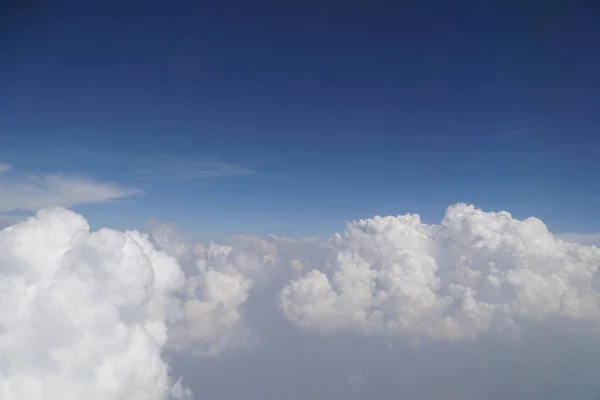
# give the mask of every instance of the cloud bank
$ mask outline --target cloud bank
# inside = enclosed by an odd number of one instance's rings
[[[114,184],[98,182],[85,178],[60,174],[47,174],[43,175],[35,174],[12,173],[12,169],[9,164],[0,164],[0,212],[21,211],[34,212],[43,208],[62,207],[70,207],[84,204],[101,203],[141,193],[137,189],[122,188]]]
[[[540,220],[533,218],[517,222],[508,212],[486,213],[471,206],[460,204],[449,208],[441,224],[432,226],[421,223],[418,215],[410,215],[357,221],[349,224],[344,235],[337,235],[331,240],[338,254],[330,271],[314,270],[283,288],[281,296],[281,307],[287,317],[299,327],[327,334],[343,331],[357,331],[376,334],[395,334],[417,339],[423,337],[452,340],[475,339],[479,334],[492,333],[517,335],[525,322],[550,320],[555,323],[563,322],[586,328],[598,328],[600,321],[600,294],[594,280],[600,263],[600,250],[567,242],[554,237]]]
[[[181,376],[198,398],[249,399],[370,399],[468,399],[493,398],[545,399],[554,394],[593,400],[600,392],[593,375],[600,324],[600,249],[557,238],[539,219],[515,220],[508,212],[485,212],[467,204],[450,206],[443,220],[437,225],[422,224],[418,215],[389,216],[349,222],[344,232],[329,239],[238,236],[224,244],[194,242],[173,225],[155,224],[147,234],[102,230],[91,233],[84,218],[65,209],[42,210],[37,217],[0,231],[0,399],[161,399],[189,398],[191,394],[175,377]]]

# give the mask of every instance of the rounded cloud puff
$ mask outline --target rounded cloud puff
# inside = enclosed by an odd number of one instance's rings
[[[258,339],[245,315],[249,308],[260,308],[261,312],[274,306],[276,297],[284,283],[303,269],[303,265],[299,258],[308,262],[316,258],[320,262],[326,258],[326,246],[317,239],[294,239],[271,236],[267,238],[243,235],[234,237],[229,244],[203,243],[194,243],[173,225],[153,223],[150,238],[156,246],[179,260],[186,274],[185,296],[183,300],[183,318],[171,326],[169,348],[181,351],[189,351],[193,354],[214,356],[228,349],[244,347],[255,343]],[[275,310],[275,316],[280,319],[280,314]],[[252,304],[251,298],[258,300]]]
[[[169,368],[160,354],[167,340],[167,321],[178,318],[179,308],[174,294],[184,286],[184,276],[175,259],[155,250],[145,236],[137,232],[121,232],[105,229],[92,233],[84,218],[68,210],[54,209],[39,212],[36,217],[0,231],[0,398],[8,400],[77,400],[82,399],[107,400],[111,399],[158,400],[191,398],[191,393],[178,382],[174,383],[169,376]]]
[[[180,351],[190,351],[196,355],[216,355],[228,347],[243,344],[247,339],[241,308],[247,300],[255,278],[264,271],[264,265],[269,262],[268,256],[258,257],[255,251],[247,252],[242,248],[212,243],[206,244],[192,242],[172,224],[154,224],[150,237],[156,247],[163,250],[179,260],[186,274],[185,294],[182,303],[183,318],[171,325],[169,348]]]
[[[521,221],[514,219],[508,212],[486,213],[470,205],[458,204],[448,208],[444,220],[438,225],[423,225],[418,215],[380,217],[348,223],[345,234],[333,236],[331,242],[337,253],[337,259],[324,270],[315,269],[284,287],[280,297],[280,306],[287,318],[299,327],[325,334],[343,331],[403,335],[412,339],[424,337],[439,339],[472,339],[483,333],[491,332],[518,335],[520,330],[529,323],[539,321],[549,322],[568,321],[571,328],[584,327],[597,329],[600,324],[600,297],[596,276],[600,262],[600,248],[566,242],[555,237],[539,219],[531,218]]]
[[[186,297],[183,307],[184,318],[173,327],[171,345],[177,349],[192,349],[195,354],[215,355],[237,340],[236,333],[244,329],[241,324],[242,316],[239,308],[245,303],[249,295],[249,291],[253,284],[253,280],[243,274],[236,268],[235,257],[230,246],[211,244],[206,248],[200,245],[196,247],[197,257],[196,261],[197,273],[188,277],[186,285]]]

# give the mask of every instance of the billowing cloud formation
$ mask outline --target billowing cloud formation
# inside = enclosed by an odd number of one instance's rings
[[[252,279],[242,274],[236,266],[231,246],[211,245],[197,249],[199,258],[196,260],[197,274],[189,277],[186,286],[186,299],[183,306],[184,319],[182,324],[176,325],[173,330],[172,335],[174,346],[178,348],[193,348],[196,353],[213,355],[222,350],[224,346],[235,340],[234,333],[239,329],[242,316],[239,308],[248,298],[250,289],[253,283]]]
[[[599,248],[572,243],[555,236],[538,219],[516,220],[506,212],[487,213],[462,203],[449,208],[440,225],[426,225],[415,215],[380,217],[348,223],[345,233],[328,239],[238,236],[224,244],[194,242],[171,225],[155,225],[148,236],[136,232],[90,231],[83,217],[62,209],[42,211],[35,217],[0,232],[0,399],[178,399],[192,394],[169,376],[182,376],[198,397],[232,399],[415,399],[432,398],[455,399],[546,399],[551,393],[591,400],[600,392],[591,366],[599,358],[597,330],[600,325],[598,265],[600,258]]]
[[[325,262],[329,249],[329,242],[318,238],[296,239],[272,236],[265,238],[241,235],[233,238],[228,244],[196,243],[171,224],[153,223],[150,236],[155,246],[176,258],[186,273],[186,288],[183,303],[183,318],[172,326],[170,347],[179,350],[190,350],[197,355],[216,355],[228,349],[247,347],[264,338],[256,337],[254,331],[256,327],[247,320],[247,310],[252,309],[261,313],[273,308],[273,312],[278,314],[275,299],[282,286],[292,278],[301,276],[307,264]]]
[[[13,173],[9,164],[1,163],[0,168],[0,212],[21,211],[36,211],[43,208],[62,207],[69,207],[82,204],[99,203],[138,194],[138,190],[119,187],[115,184],[98,182],[85,178],[69,176],[61,174],[50,174],[44,175]]]
[[[83,399],[108,400],[124,399],[141,400],[191,399],[190,392],[169,377],[169,366],[162,360],[162,350],[167,340],[167,322],[179,317],[178,302],[174,294],[184,286],[184,276],[176,260],[162,252],[157,252],[145,236],[137,232],[119,232],[106,229],[91,233],[85,218],[67,210],[53,209],[38,212],[37,216],[0,231],[0,398],[8,400],[78,400]]]
[[[184,318],[172,327],[170,343],[174,349],[183,350],[191,349],[197,355],[215,355],[227,348],[247,345],[251,337],[248,328],[244,323],[242,310],[256,281],[264,278],[270,267],[274,265],[277,249],[261,238],[243,237],[236,242],[238,246],[199,243],[193,244],[171,225],[155,225],[151,235],[156,247],[176,257],[184,268],[187,277],[183,307]]]
[[[449,207],[441,225],[422,224],[418,215],[377,218],[349,223],[344,235],[336,235],[331,241],[337,252],[336,261],[326,270],[315,269],[286,286],[281,293],[280,305],[287,318],[299,327],[325,334],[346,331],[399,335],[414,339],[425,338],[444,339],[472,339],[489,332],[517,335],[523,326],[534,321],[566,321],[574,326],[598,328],[600,321],[600,299],[596,275],[600,261],[600,250],[596,247],[580,245],[557,239],[540,220],[533,218],[522,221],[514,220],[508,212],[487,213],[468,205],[460,204]]]

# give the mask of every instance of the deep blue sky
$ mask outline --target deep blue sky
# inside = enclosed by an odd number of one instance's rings
[[[597,7],[576,2],[436,1],[237,1],[103,1],[51,2],[3,12],[0,48],[0,159],[30,171],[77,173],[144,189],[146,195],[107,205],[80,207],[95,224],[133,226],[152,216],[175,221],[201,235],[239,232],[290,235],[327,235],[343,227],[344,220],[381,214],[419,212],[428,223],[437,221],[447,205],[463,200],[488,210],[507,209],[518,217],[539,216],[555,231],[588,231],[599,230],[600,172],[600,13]],[[151,160],[159,153],[182,159],[198,158],[216,160],[249,169],[256,174],[193,180],[138,180],[124,172],[133,158]]]

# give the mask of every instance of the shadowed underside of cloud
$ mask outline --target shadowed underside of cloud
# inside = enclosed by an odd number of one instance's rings
[[[16,173],[12,174],[11,168],[5,168],[5,173],[0,175],[0,212],[21,211],[36,211],[43,208],[56,207],[68,207],[85,204],[100,203],[134,195],[141,193],[136,189],[123,188],[111,183],[98,182],[85,178],[60,174],[49,174],[43,175]]]
[[[424,225],[416,214],[348,222],[345,232],[328,239],[304,239],[240,236],[225,244],[193,242],[171,225],[155,225],[147,236],[138,232],[90,231],[83,217],[62,209],[41,211],[38,216],[0,231],[0,398],[9,400],[74,399],[151,399],[190,398],[190,392],[169,376],[182,376],[199,398],[248,399],[398,399],[468,399],[493,398],[544,399],[559,395],[592,400],[599,394],[593,374],[600,323],[599,248],[565,241],[550,233],[542,222],[534,218],[518,221],[506,212],[489,213],[461,203],[450,207],[439,225]]]

